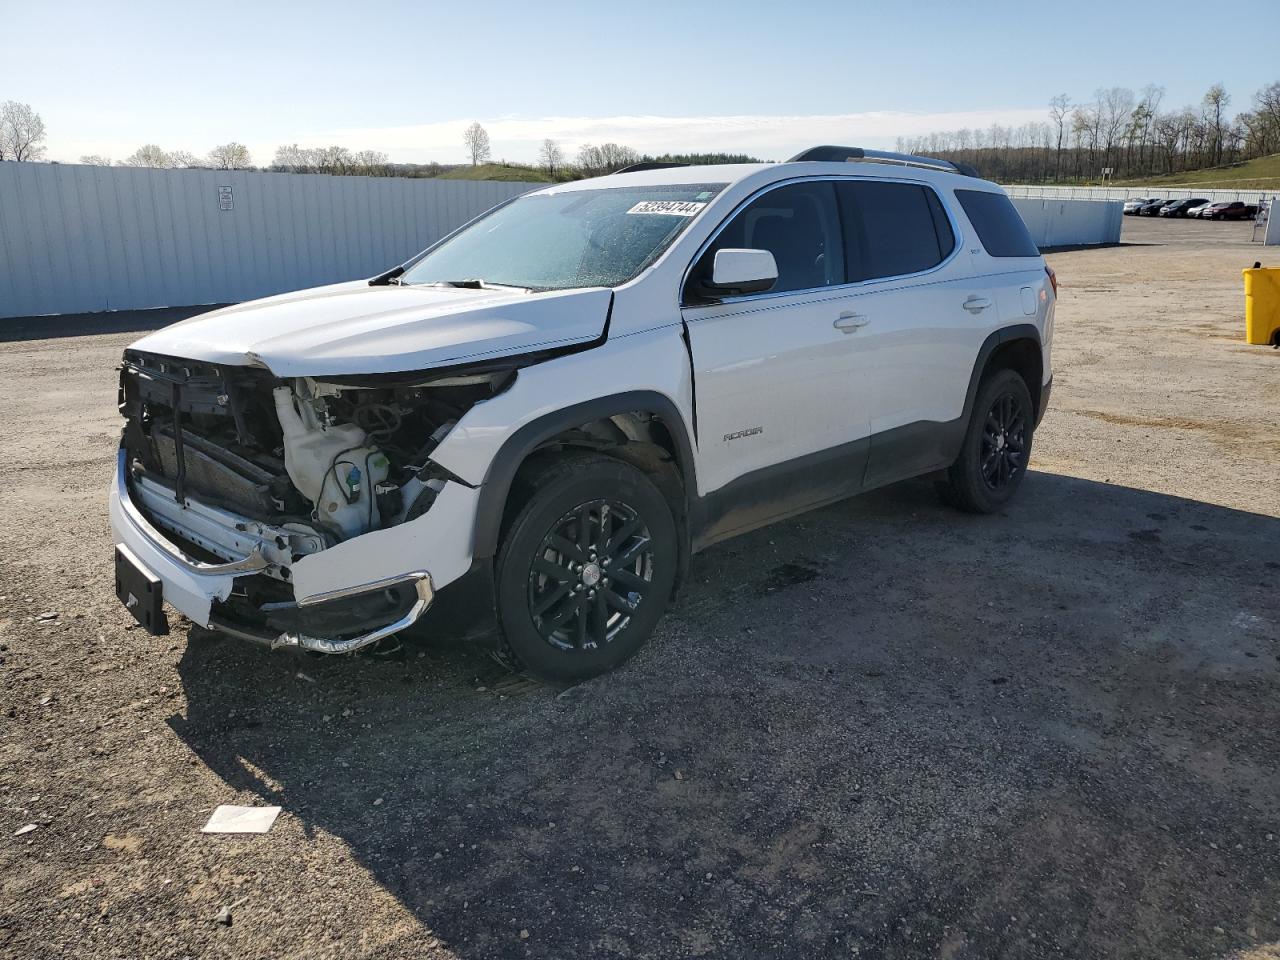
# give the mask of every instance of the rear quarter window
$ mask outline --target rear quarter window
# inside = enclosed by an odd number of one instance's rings
[[[1024,222],[1009,198],[1002,193],[957,189],[955,194],[988,254],[994,257],[1039,257],[1039,251]]]

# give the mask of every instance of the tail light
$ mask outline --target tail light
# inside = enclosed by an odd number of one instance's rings
[[[1046,265],[1045,269],[1053,290],[1055,298],[1058,296],[1058,285],[1056,273],[1051,266]]]

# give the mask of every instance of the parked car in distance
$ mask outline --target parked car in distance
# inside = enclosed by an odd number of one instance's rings
[[[1136,213],[1140,216],[1156,216],[1162,206],[1169,201],[1163,198],[1151,199],[1146,203],[1138,207]]]
[[[1247,204],[1241,201],[1225,201],[1212,204],[1202,211],[1200,215],[1202,219],[1223,220],[1241,220],[1254,218],[1257,213],[1256,205]]]
[[[1200,218],[1205,210],[1211,205],[1210,201],[1206,200],[1190,207],[1185,211],[1184,216],[1191,218]]]
[[[1174,200],[1167,203],[1159,209],[1158,215],[1162,217],[1187,217],[1187,211],[1194,207],[1208,203],[1206,198],[1191,198]]]
[[[1140,207],[1152,202],[1156,198],[1133,198],[1125,201],[1123,208],[1123,215],[1136,215]]]

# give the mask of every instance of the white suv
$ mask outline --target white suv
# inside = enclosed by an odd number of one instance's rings
[[[111,500],[118,596],[150,630],[167,631],[164,601],[199,625],[272,646],[345,654],[414,625],[433,604],[453,618],[496,617],[502,652],[530,674],[560,682],[591,676],[620,664],[646,640],[664,611],[693,553],[726,537],[904,478],[933,473],[946,500],[967,511],[991,512],[1009,500],[1025,476],[1035,428],[1048,402],[1056,282],[1004,192],[946,161],[824,146],[777,165],[639,166],[611,176],[539,189],[496,208],[381,277],[282,295],[207,313],[151,334],[125,351],[119,396],[125,424]]]

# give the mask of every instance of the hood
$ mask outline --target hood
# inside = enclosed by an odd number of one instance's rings
[[[132,344],[135,350],[228,365],[263,365],[278,377],[396,373],[587,343],[603,336],[613,291],[601,288],[540,293],[419,286],[371,286],[363,280],[289,293],[208,312],[164,328]]]

